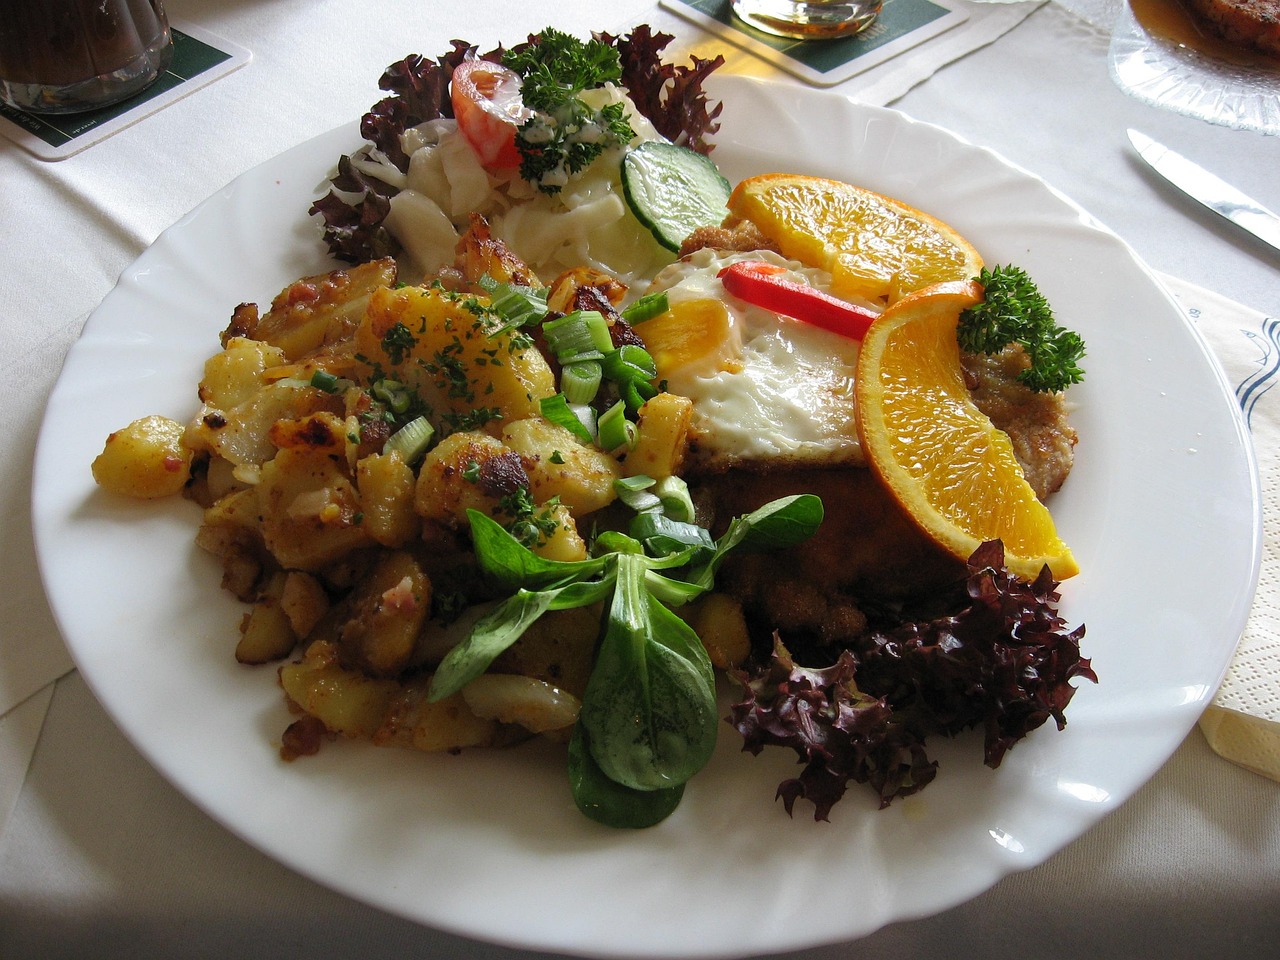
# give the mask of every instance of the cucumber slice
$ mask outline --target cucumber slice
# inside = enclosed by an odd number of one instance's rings
[[[660,244],[670,250],[677,252],[683,240],[697,227],[721,224],[727,213],[726,206],[732,187],[709,158],[689,148],[659,141],[649,141],[627,152],[622,160],[622,182],[627,203],[639,222],[649,229]]]

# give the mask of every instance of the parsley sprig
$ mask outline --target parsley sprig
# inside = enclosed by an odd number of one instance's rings
[[[579,96],[584,92],[621,79],[622,71],[618,49],[599,40],[582,41],[571,35],[548,28],[530,43],[504,53],[503,64],[522,76],[521,96],[524,104],[536,113],[517,130],[516,143],[522,156],[520,175],[548,195],[558,192],[572,174],[584,168],[608,148],[628,143],[635,135],[622,104],[615,102],[596,109]]]
[[[1079,363],[1085,352],[1084,342],[1079,335],[1058,325],[1047,301],[1025,271],[1018,267],[997,265],[990,270],[983,268],[977,280],[985,287],[984,301],[962,312],[957,335],[961,348],[969,352],[993,354],[1011,343],[1022,344],[1030,360],[1030,366],[1019,374],[1018,380],[1036,392],[1056,392],[1082,380],[1084,375]]]

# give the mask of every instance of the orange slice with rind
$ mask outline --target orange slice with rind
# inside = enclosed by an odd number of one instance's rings
[[[984,262],[974,247],[949,225],[896,199],[848,183],[796,174],[770,173],[742,180],[731,193],[727,206],[733,216],[753,222],[787,257],[832,273],[832,292],[840,298],[879,300],[891,303],[911,292],[936,283],[976,278]]]
[[[898,503],[933,541],[959,559],[967,559],[982,542],[999,539],[1004,545],[1006,569],[1027,581],[1036,578],[1046,564],[1057,581],[1076,575],[1080,570],[1069,548],[1058,535],[1053,517],[1028,484],[1007,434],[995,427],[973,402],[964,381],[956,335],[960,312],[982,300],[982,286],[974,282],[947,282],[909,294],[888,308],[872,325],[861,345],[856,388],[858,434],[869,464]]]

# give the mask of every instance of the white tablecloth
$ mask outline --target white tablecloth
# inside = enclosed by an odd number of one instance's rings
[[[380,68],[410,51],[434,54],[455,36],[489,47],[551,24],[576,32],[668,18],[649,3],[566,0],[509,5],[503,0],[387,0],[360,5],[281,0],[264,3],[169,0],[169,13],[251,49],[251,64],[69,160],[47,164],[0,140],[0,276],[4,277],[0,479],[5,495],[0,525],[7,575],[0,605],[0,957],[515,957],[523,954],[456,939],[397,920],[320,888],[270,861],[209,820],[154,772],[120,735],[74,672],[50,689],[45,682],[70,667],[37,579],[28,512],[31,461],[41,409],[67,348],[116,277],[161,230],[244,169],[362,112],[376,97]],[[1161,772],[1126,805],[1052,860],[941,916],[895,925],[860,942],[806,952],[809,958],[866,957],[1275,957],[1280,943],[1280,787],[1217,758],[1194,732]],[[1135,126],[1206,164],[1272,208],[1280,208],[1280,141],[1153,110],[1123,95],[1107,77],[1105,33],[1050,5],[1039,8],[997,41],[906,82],[893,105],[988,146],[1048,180],[1125,238],[1154,268],[1274,316],[1280,315],[1280,257],[1156,182],[1129,152],[1124,130]],[[840,92],[887,88],[883,76],[851,80]]]

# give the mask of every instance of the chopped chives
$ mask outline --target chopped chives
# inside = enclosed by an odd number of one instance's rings
[[[542,330],[550,349],[562,364],[589,359],[599,359],[613,349],[607,322],[602,314],[597,311],[576,311],[543,323]]]
[[[595,439],[592,432],[577,411],[571,408],[564,394],[558,394],[540,399],[540,413],[548,421],[570,430],[573,434],[585,443],[590,443]]]
[[[413,465],[425,454],[434,436],[434,429],[425,416],[420,416],[407,423],[388,438],[383,447],[383,454],[398,453],[407,464]]]
[[[672,520],[691,523],[695,520],[695,509],[686,482],[680,477],[673,474],[658,480],[654,488],[655,495],[660,499],[663,513]]]
[[[611,452],[625,446],[629,447],[634,441],[636,425],[626,418],[626,403],[620,400],[599,416],[597,426],[597,442],[602,451]]]
[[[668,298],[665,292],[644,295],[623,309],[621,313],[622,319],[631,325],[635,325],[668,312],[669,308]]]
[[[599,389],[602,378],[602,370],[600,362],[593,360],[587,360],[565,364],[561,370],[560,386],[569,404],[586,404],[594,400]]]

